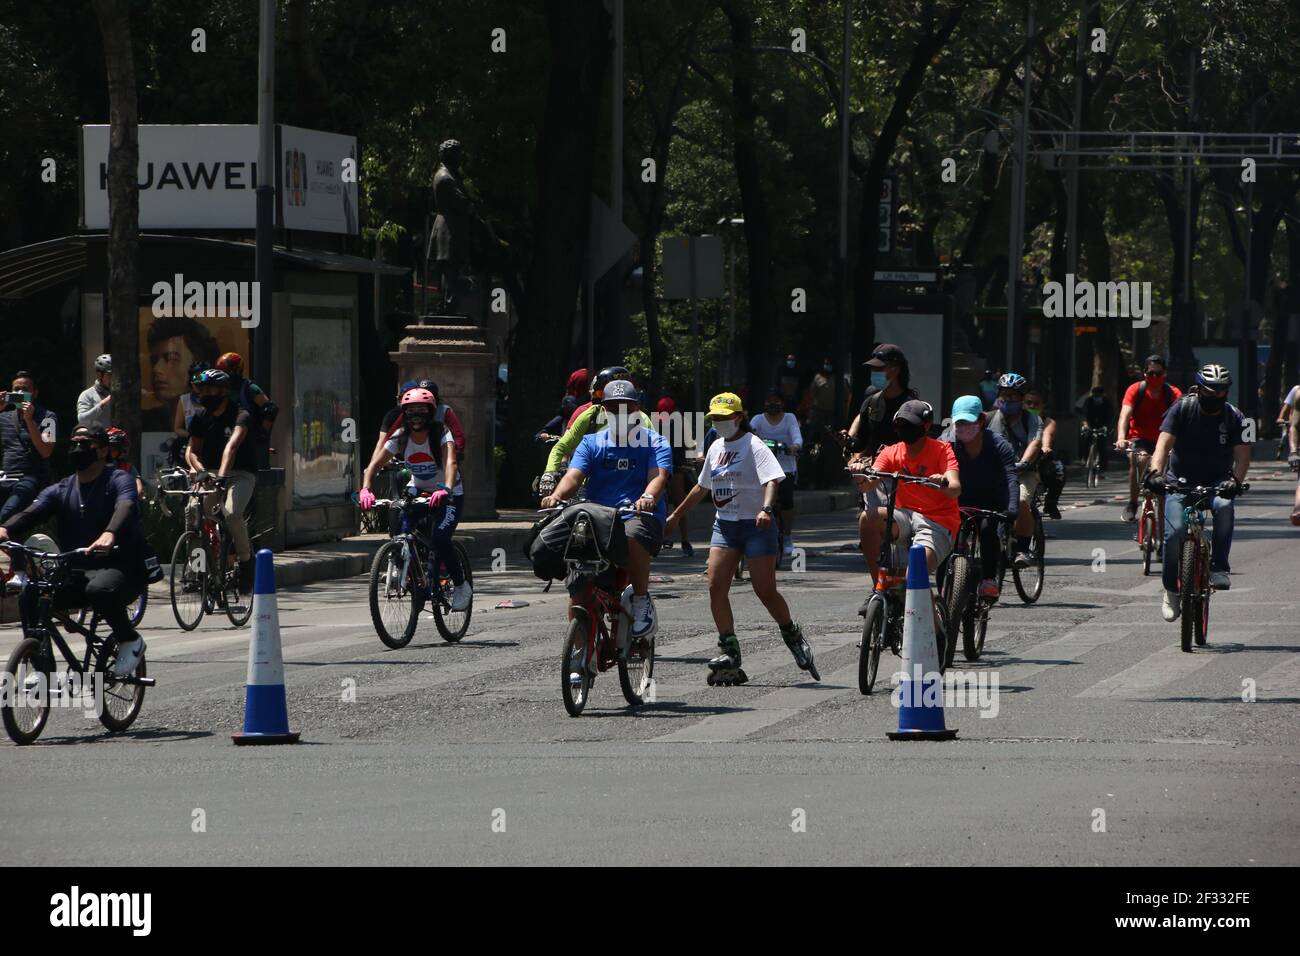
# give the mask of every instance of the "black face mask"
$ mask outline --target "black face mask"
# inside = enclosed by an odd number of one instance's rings
[[[91,444],[73,444],[68,454],[68,459],[73,468],[78,471],[84,470],[93,464],[98,457],[96,448]]]
[[[915,443],[925,435],[926,430],[923,426],[904,421],[899,421],[895,423],[896,431],[901,441],[907,444]]]
[[[410,415],[404,416],[404,420],[412,431],[422,431],[427,430],[430,419],[428,415],[422,414],[417,415]]]
[[[210,411],[215,411],[222,403],[226,399],[222,396],[205,395],[200,397],[199,401],[202,407]]]
[[[1198,395],[1198,401],[1200,409],[1204,412],[1211,414],[1215,414],[1222,410],[1226,402],[1226,397],[1220,397],[1205,395]]]

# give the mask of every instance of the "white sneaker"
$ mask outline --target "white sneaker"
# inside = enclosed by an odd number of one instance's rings
[[[5,589],[7,593],[19,593],[27,583],[27,578],[26,573],[18,570],[5,584]]]
[[[649,595],[640,596],[633,594],[631,604],[632,622],[630,630],[630,636],[635,639],[641,639],[654,632],[657,626],[657,616],[652,602]]]
[[[451,601],[451,610],[459,612],[469,608],[472,600],[472,587],[467,580],[453,587]]]
[[[137,667],[146,647],[142,637],[137,636],[134,640],[121,643],[118,647],[116,662],[113,669],[114,676],[121,677],[126,677],[131,675]]]
[[[1173,622],[1179,617],[1181,612],[1180,601],[1180,595],[1176,592],[1166,590],[1163,597],[1162,606],[1162,613],[1163,619],[1167,622]]]
[[[1223,571],[1211,571],[1210,576],[1210,583],[1212,588],[1216,590],[1230,590],[1231,584],[1228,573]]]

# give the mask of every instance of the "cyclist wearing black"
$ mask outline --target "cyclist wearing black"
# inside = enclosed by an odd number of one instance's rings
[[[10,477],[19,477],[19,482],[8,489],[0,488],[0,523],[31,503],[49,482],[48,459],[53,451],[57,433],[57,416],[37,403],[38,391],[33,373],[20,371],[15,373],[10,391],[30,397],[26,400],[17,400],[6,405],[0,395],[0,448],[3,454],[0,469]]]
[[[1109,428],[1114,418],[1113,406],[1105,393],[1104,387],[1099,385],[1094,387],[1076,401],[1075,406],[1084,419],[1084,426],[1093,432],[1103,428]],[[1098,460],[1103,473],[1107,465],[1111,442],[1101,441],[1098,445]],[[1087,441],[1092,439],[1084,439],[1081,443],[1081,459],[1087,459]]]
[[[852,451],[849,464],[870,463],[881,448],[896,444],[901,440],[895,425],[895,416],[905,402],[919,398],[918,393],[909,387],[910,367],[903,351],[890,343],[881,343],[874,349],[871,357],[864,365],[870,372],[871,380],[858,414],[845,432],[840,437]],[[859,529],[860,542],[866,543],[869,517],[877,509],[887,504],[879,487],[873,487],[862,495]]]
[[[998,381],[998,394],[993,411],[988,419],[988,429],[1004,438],[1010,443],[1018,458],[1017,464],[1020,502],[1023,506],[1019,511],[1014,529],[1016,537],[1016,552],[1014,560],[1017,567],[1027,567],[1031,562],[1029,554],[1033,524],[1029,503],[1037,491],[1040,481],[1036,468],[1042,445],[1043,424],[1038,416],[1024,409],[1023,400],[1027,382],[1023,375],[1008,371]]]
[[[115,673],[122,676],[132,673],[145,649],[144,641],[131,625],[126,608],[147,586],[144,543],[134,482],[127,473],[110,467],[108,435],[102,425],[78,426],[71,435],[68,459],[76,473],[44,489],[32,504],[0,525],[0,541],[16,538],[51,516],[55,519],[58,545],[67,550],[86,548],[97,554],[86,556],[88,567],[71,577],[66,587],[56,597],[58,608],[90,607],[106,622],[119,645]],[[28,590],[19,601],[25,621],[32,621],[36,592]]]
[[[238,353],[228,352],[221,355],[214,364],[214,368],[224,371],[229,378],[230,393],[236,404],[250,413],[252,420],[250,424],[250,436],[264,441],[268,438],[279,410],[278,406],[272,401],[262,388],[243,375],[243,359]]]
[[[940,438],[952,444],[957,461],[961,487],[958,505],[1005,513],[1013,519],[1019,512],[1019,488],[1015,451],[1007,440],[986,428],[988,416],[978,395],[968,395],[955,399],[951,412],[952,424]],[[997,567],[1001,547],[998,527],[991,521],[984,521],[980,530],[981,580],[978,591],[981,597],[996,600],[1000,594]]]
[[[1057,431],[1057,421],[1045,413],[1046,390],[1037,385],[1028,387],[1024,396],[1024,407],[1026,412],[1038,416],[1043,426],[1041,452],[1038,462],[1038,474],[1045,490],[1044,511],[1047,517],[1058,520],[1062,517],[1058,506],[1065,482],[1065,472],[1064,461],[1060,459],[1055,450],[1055,442]]]

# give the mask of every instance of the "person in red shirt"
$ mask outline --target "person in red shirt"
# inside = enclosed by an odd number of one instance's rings
[[[914,542],[925,547],[928,569],[932,574],[951,551],[960,523],[958,499],[961,493],[958,464],[952,446],[928,436],[934,412],[928,403],[914,399],[903,402],[892,420],[900,441],[881,449],[869,467],[864,460],[849,465],[859,490],[866,491],[878,484],[861,473],[868,467],[884,472],[901,472],[947,484],[941,489],[905,482],[899,482],[895,502],[893,539],[904,552]],[[877,572],[886,512],[884,506],[870,509],[863,525],[860,542],[873,578]]]
[[[1166,363],[1160,355],[1154,353],[1145,359],[1143,379],[1131,384],[1124,394],[1116,431],[1117,438],[1116,449],[1123,451],[1134,450],[1129,463],[1129,501],[1123,512],[1123,521],[1135,522],[1137,506],[1138,476],[1145,474],[1160,433],[1161,424],[1167,411],[1183,394],[1178,388],[1166,383]],[[1163,496],[1157,500],[1158,518],[1163,524]]]

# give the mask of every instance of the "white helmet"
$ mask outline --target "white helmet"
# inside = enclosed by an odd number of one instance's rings
[[[1222,365],[1211,363],[1205,365],[1199,369],[1195,376],[1195,380],[1197,384],[1214,391],[1221,391],[1230,387],[1232,383],[1232,377],[1230,371]]]
[[[112,358],[110,354],[101,354],[94,360],[94,367],[97,373],[112,373]]]

